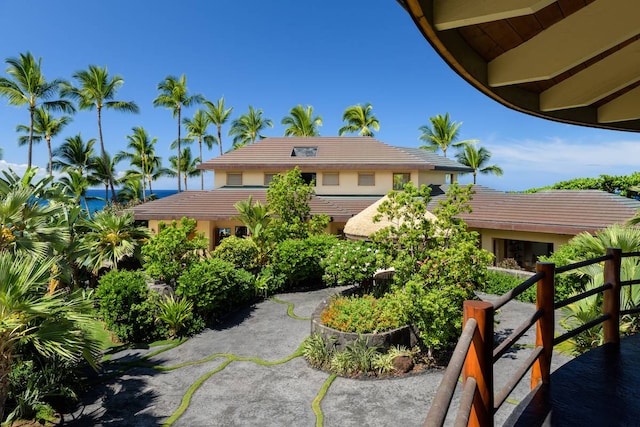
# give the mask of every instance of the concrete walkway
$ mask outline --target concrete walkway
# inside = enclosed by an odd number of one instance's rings
[[[158,348],[122,351],[113,356],[104,371],[122,369],[117,375],[92,387],[77,410],[65,415],[63,425],[86,426],[155,426],[165,424],[179,426],[313,426],[323,419],[324,426],[422,426],[443,372],[438,370],[403,378],[372,380],[357,380],[338,377],[329,386],[315,413],[312,404],[330,378],[329,374],[309,367],[303,357],[292,357],[310,331],[310,321],[291,317],[282,301],[293,304],[295,317],[309,317],[318,304],[339,289],[323,289],[314,291],[276,295],[279,302],[267,300],[239,312],[220,327],[207,330],[179,346],[150,357]],[[497,327],[505,332],[511,329],[534,310],[530,304],[511,302],[501,310]],[[531,350],[525,346],[506,355],[495,367],[495,382],[499,386]],[[508,416],[517,402],[528,393],[527,380],[516,388],[508,401],[495,417],[499,426]],[[149,367],[127,367],[123,364],[139,361],[147,354]],[[554,368],[568,360],[554,354]],[[533,343],[530,332],[522,343]]]

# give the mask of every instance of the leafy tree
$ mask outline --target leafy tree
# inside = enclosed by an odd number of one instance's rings
[[[105,149],[102,126],[102,112],[103,108],[124,112],[133,113],[138,113],[139,109],[136,103],[132,101],[118,101],[114,99],[118,90],[123,85],[124,79],[118,75],[109,78],[107,67],[102,67],[94,65],[89,65],[88,69],[77,72],[73,74],[73,79],[77,82],[77,86],[73,86],[69,84],[64,84],[62,93],[78,101],[79,108],[82,110],[96,110],[98,127],[99,139],[103,164],[109,164],[108,154]],[[113,174],[111,168],[104,168],[106,175],[108,185],[111,189],[111,200],[115,201],[116,197]]]
[[[427,125],[423,125],[419,129],[422,133],[419,139],[426,143],[419,148],[431,151],[443,150],[442,151],[445,158],[447,150],[450,145],[455,147],[476,142],[472,140],[457,141],[459,137],[459,129],[462,124],[461,122],[451,122],[448,112],[444,116],[438,115],[430,118],[431,126]]]
[[[51,143],[51,139],[59,134],[62,130],[71,120],[71,116],[62,116],[59,118],[54,118],[44,107],[40,107],[35,110],[33,128],[22,125],[17,125],[17,131],[26,133],[28,134],[19,138],[19,146],[29,144],[30,138],[32,142],[39,142],[43,138],[47,143],[49,161],[47,171],[52,176],[53,166],[53,157]]]
[[[54,258],[35,258],[25,254],[16,254],[0,251],[0,330],[0,406],[0,420],[2,420],[8,391],[9,374],[18,354],[16,350],[17,343],[33,345],[37,352],[47,357],[55,355],[67,360],[78,360],[83,358],[95,368],[100,347],[91,332],[95,324],[92,314],[92,301],[79,292],[69,294],[63,291],[47,292],[47,286],[51,277],[51,272],[58,259]]]
[[[455,154],[455,156],[458,162],[473,169],[473,184],[476,184],[477,173],[486,174],[494,174],[497,176],[502,176],[503,172],[499,166],[495,165],[487,165],[487,164],[491,157],[491,152],[483,147],[477,148],[472,144],[464,144],[461,151]]]
[[[233,121],[228,135],[234,136],[233,141],[233,149],[236,149],[245,145],[254,143],[258,139],[262,139],[265,137],[260,134],[266,127],[273,127],[273,122],[269,119],[262,118],[263,112],[261,109],[256,110],[249,104],[249,112],[241,116]]]
[[[132,257],[141,258],[140,251],[142,244],[146,242],[149,237],[148,228],[135,226],[133,213],[129,212],[114,213],[108,210],[97,212],[92,218],[86,220],[83,225],[87,230],[82,239],[83,245],[86,249],[86,255],[82,263],[96,276],[102,268],[117,270],[119,262]]]
[[[201,233],[196,233],[196,219],[182,218],[179,225],[175,220],[168,224],[161,222],[159,226],[159,232],[155,235],[143,246],[142,251],[144,262],[144,267],[151,277],[164,281],[174,287],[179,276],[192,264],[200,259],[202,251],[207,250],[208,242]]]
[[[58,78],[48,83],[42,73],[40,57],[37,61],[29,51],[18,58],[9,58],[5,61],[8,65],[6,72],[12,79],[0,77],[0,95],[8,98],[9,104],[17,106],[27,105],[30,113],[28,148],[28,168],[32,167],[32,148],[34,133],[34,123],[37,105],[42,105],[51,110],[70,112],[74,111],[72,104],[63,99],[47,101],[59,93],[60,87],[64,82]]]
[[[319,132],[317,128],[322,125],[322,120],[321,116],[313,117],[313,106],[307,106],[305,110],[300,104],[291,109],[289,115],[284,117],[281,122],[282,124],[287,126],[284,132],[284,136],[289,136],[308,137],[319,136]]]
[[[217,130],[217,143],[219,147],[221,157],[223,154],[223,149],[221,129],[224,124],[228,121],[229,116],[233,109],[233,106],[225,110],[225,101],[223,96],[215,104],[208,101],[204,103],[207,108],[206,114],[210,122],[216,126]]]
[[[302,179],[301,170],[297,167],[284,174],[275,175],[267,190],[267,205],[273,214],[270,230],[276,242],[291,238],[305,238],[311,233],[324,229],[329,221],[326,215],[311,216],[309,203],[315,194],[314,183],[307,183]]]
[[[163,107],[171,109],[174,118],[177,118],[178,129],[177,148],[177,164],[182,164],[181,157],[182,153],[181,146],[181,116],[183,107],[189,107],[195,104],[199,104],[204,101],[204,97],[199,94],[190,95],[188,91],[186,80],[184,73],[179,79],[174,76],[167,76],[164,80],[159,83],[157,88],[160,93],[153,101],[154,107]],[[177,167],[178,187],[178,192],[182,191],[181,188],[181,170]]]
[[[217,143],[214,136],[207,133],[207,128],[211,122],[204,110],[199,109],[194,114],[193,119],[185,118],[183,122],[188,132],[188,136],[197,139],[199,148],[199,159],[203,160],[202,147],[203,141],[210,150],[215,142]],[[204,171],[200,171],[201,183],[201,190],[204,190]]]
[[[197,165],[202,161],[199,157],[193,158],[189,147],[184,147],[182,151],[182,155],[178,157],[172,155],[169,160],[173,169],[166,173],[170,176],[181,175],[183,180],[185,192],[187,189],[187,179],[201,175],[201,170],[197,169]]]
[[[372,112],[372,106],[369,102],[364,105],[354,105],[347,108],[344,113],[342,120],[346,122],[347,124],[339,129],[339,135],[341,136],[346,133],[357,133],[361,136],[366,136],[373,137],[374,135],[373,130],[379,131],[379,121]]]
[[[237,218],[247,227],[250,237],[255,243],[258,249],[258,264],[263,265],[266,263],[270,240],[269,231],[269,226],[272,220],[272,213],[268,206],[257,201],[254,203],[251,195],[247,200],[237,202],[234,206],[239,214]]]
[[[86,210],[89,214],[89,208],[87,202],[87,191],[90,185],[89,177],[84,176],[77,170],[73,169],[69,169],[64,176],[60,177],[59,182],[62,186],[64,192],[72,196],[76,204],[80,204],[83,199],[84,201]]]

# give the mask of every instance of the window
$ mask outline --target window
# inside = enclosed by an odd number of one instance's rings
[[[323,178],[322,185],[327,186],[335,186],[339,185],[339,173],[337,172],[324,172],[323,174]]]
[[[362,172],[358,174],[358,186],[374,186],[375,184],[375,174],[373,173],[366,172]]]
[[[301,177],[306,184],[310,184],[313,182],[314,186],[315,185],[316,179],[316,173],[303,173],[305,172],[301,173]]]
[[[454,178],[454,174],[445,174],[445,184],[451,184],[455,182]]]
[[[227,173],[226,178],[226,185],[233,186],[241,186],[242,184],[242,173]]]
[[[310,147],[294,147],[291,154],[291,157],[316,157],[317,152],[318,148],[317,146],[314,146]]]
[[[235,226],[235,236],[238,237],[243,237],[248,236],[248,230],[246,226]]]
[[[396,190],[402,190],[404,189],[404,185],[410,182],[411,177],[410,173],[393,173],[393,189]]]
[[[265,186],[269,186],[272,181],[277,174],[275,173],[265,173],[264,176],[264,184]]]
[[[230,228],[216,228],[215,235],[215,245],[218,246],[223,239],[230,236],[231,230]]]

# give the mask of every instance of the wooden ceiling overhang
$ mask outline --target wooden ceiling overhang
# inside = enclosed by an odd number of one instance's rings
[[[397,0],[408,12],[428,42],[458,74],[484,93],[510,108],[556,121],[617,130],[640,131],[640,1],[632,0]]]

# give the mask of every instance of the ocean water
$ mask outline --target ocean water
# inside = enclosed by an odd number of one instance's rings
[[[89,211],[94,212],[102,209],[105,205],[105,193],[104,189],[91,189],[87,191]],[[169,196],[177,193],[177,190],[156,190],[154,189],[153,193],[157,198],[161,198]],[[93,200],[94,197],[100,199]],[[84,200],[83,202],[82,202],[84,207]]]

